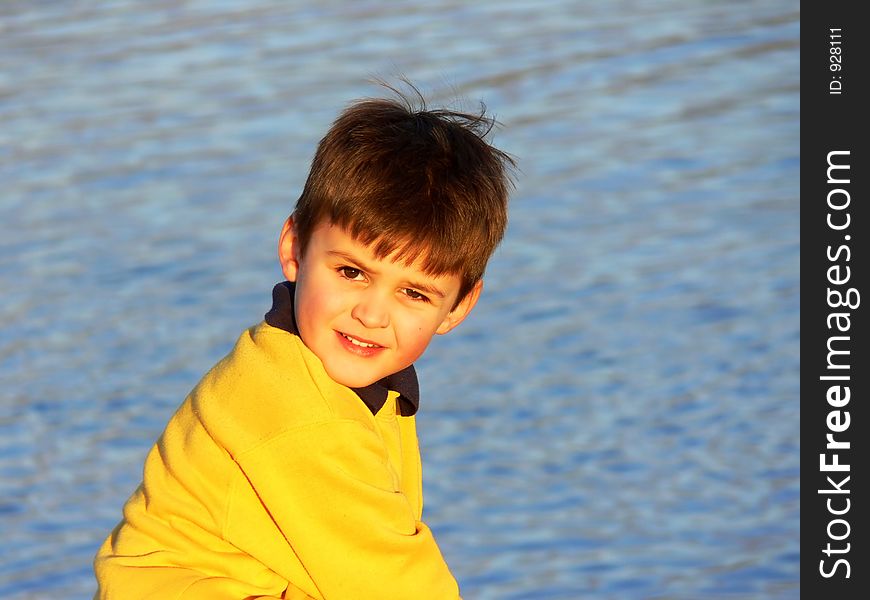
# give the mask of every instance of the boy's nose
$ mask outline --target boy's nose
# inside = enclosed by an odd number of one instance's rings
[[[374,294],[365,294],[355,305],[351,312],[351,316],[368,328],[383,328],[389,326],[389,315],[382,302],[377,299]]]

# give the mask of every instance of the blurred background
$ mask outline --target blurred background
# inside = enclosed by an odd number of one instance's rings
[[[476,111],[481,99],[502,123],[492,142],[517,157],[520,167],[507,238],[489,266],[484,295],[474,314],[454,334],[436,339],[419,364],[423,398],[418,422],[423,454],[427,519],[467,599],[797,598],[799,578],[799,2],[790,1],[694,2],[687,0],[406,2],[190,1],[36,2],[13,0],[0,3],[0,598],[89,598],[95,589],[90,560],[141,477],[142,461],[170,415],[199,378],[270,305],[270,288],[281,279],[275,251],[279,227],[299,196],[316,143],[351,99],[383,94],[369,79],[404,74],[436,105]]]

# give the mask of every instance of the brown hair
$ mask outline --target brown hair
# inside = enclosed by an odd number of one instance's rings
[[[404,96],[391,87],[400,99],[367,99],[358,101],[342,112],[319,144],[307,180],[293,214],[300,247],[303,254],[314,229],[324,220],[341,227],[360,242],[371,246],[379,260],[391,255],[410,264],[421,256],[424,271],[433,275],[458,274],[461,280],[459,299],[463,298],[482,277],[488,260],[503,236],[507,221],[507,204],[513,159],[484,140],[496,122],[485,116],[485,107],[476,115],[446,110],[426,110],[424,99],[414,87],[420,101],[419,110]]]

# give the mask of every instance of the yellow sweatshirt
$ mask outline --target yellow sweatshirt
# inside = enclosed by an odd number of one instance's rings
[[[414,417],[397,415],[397,393],[393,391],[375,415],[354,391],[331,380],[319,360],[294,333],[264,323],[243,332],[232,352],[211,370],[185,400],[146,459],[143,482],[124,507],[124,519],[101,546],[94,563],[99,586],[96,598],[134,600],[285,598],[366,599],[456,599],[459,589],[442,557],[429,528],[421,522],[422,504],[421,470]]]

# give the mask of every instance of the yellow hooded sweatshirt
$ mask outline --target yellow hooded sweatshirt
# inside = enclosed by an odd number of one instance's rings
[[[100,548],[94,563],[99,586],[95,599],[211,600],[261,598],[363,600],[458,599],[459,590],[428,527],[421,522],[422,504],[421,469],[414,417],[397,415],[398,393],[393,390],[375,414],[354,391],[331,380],[318,359],[293,332],[264,323],[243,332],[231,353],[209,371],[183,403],[146,459],[143,482],[124,507],[124,518]]]

